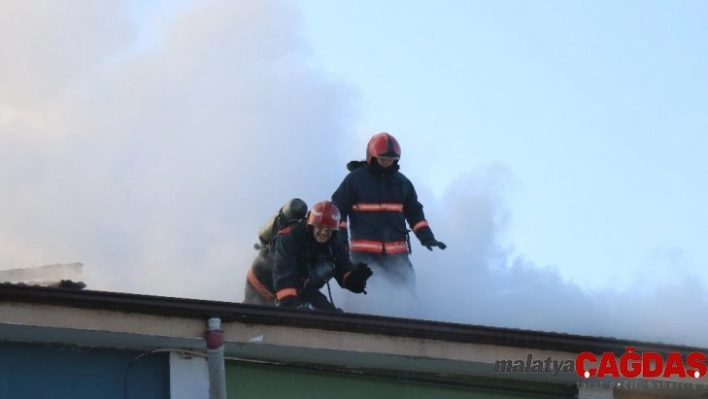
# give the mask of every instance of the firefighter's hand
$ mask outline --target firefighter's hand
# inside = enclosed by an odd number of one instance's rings
[[[433,247],[437,247],[443,250],[447,248],[446,244],[435,239],[431,238],[426,240],[422,243],[425,247],[431,251],[433,250]]]
[[[366,282],[369,277],[374,273],[368,266],[368,265],[362,262],[358,262],[354,266],[349,274],[346,279],[346,288],[355,293],[366,293]]]

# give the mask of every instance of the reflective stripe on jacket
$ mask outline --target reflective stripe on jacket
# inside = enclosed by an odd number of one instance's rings
[[[349,227],[350,250],[354,252],[366,252],[382,254],[394,254],[408,251],[408,234],[407,223],[420,241],[434,237],[423,212],[423,206],[419,201],[414,187],[408,178],[398,171],[399,167],[395,164],[385,170],[365,164],[354,169],[346,176],[332,196],[332,201],[340,210],[342,217],[341,227]],[[346,230],[342,230],[341,235],[346,238]]]

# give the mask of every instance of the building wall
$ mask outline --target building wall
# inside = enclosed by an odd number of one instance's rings
[[[322,398],[353,399],[370,399],[377,398],[396,399],[400,398],[411,399],[503,399],[536,398],[575,398],[577,390],[570,387],[540,385],[529,383],[510,382],[502,383],[496,382],[497,388],[489,388],[490,381],[469,381],[445,384],[421,381],[405,374],[392,377],[370,376],[340,373],[323,370],[308,369],[231,361],[227,361],[226,372],[228,398],[264,398],[313,399]]]
[[[198,356],[176,352],[171,352],[169,360],[170,362],[170,385],[171,399],[209,399],[209,375],[208,362],[206,355],[202,356]]]
[[[169,353],[156,353],[143,356],[131,366],[131,364],[141,352],[105,349],[92,349],[73,346],[6,342],[0,342],[0,398],[17,399],[138,399],[170,399],[170,384]],[[127,397],[124,391],[127,375]]]

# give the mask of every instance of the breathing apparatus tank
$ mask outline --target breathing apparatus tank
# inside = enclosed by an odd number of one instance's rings
[[[257,248],[269,245],[272,241],[276,234],[285,223],[305,218],[307,213],[307,204],[302,200],[298,198],[293,198],[287,202],[263,225],[259,231],[258,236],[261,245],[256,244]]]

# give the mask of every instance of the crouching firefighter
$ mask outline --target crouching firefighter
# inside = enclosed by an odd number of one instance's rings
[[[275,238],[273,253],[273,285],[276,296],[275,303],[278,307],[333,311],[339,311],[332,302],[330,290],[329,299],[319,290],[327,285],[329,292],[329,282],[333,277],[340,286],[354,293],[366,293],[366,281],[373,273],[365,263],[352,264],[348,253],[341,241],[336,238],[341,218],[338,208],[331,201],[323,201],[314,205],[307,215],[306,222],[292,224],[280,230]]]

